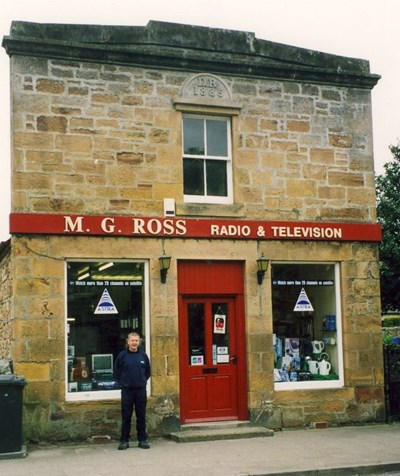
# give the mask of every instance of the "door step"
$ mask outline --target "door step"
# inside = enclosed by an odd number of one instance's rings
[[[274,431],[265,427],[253,426],[248,422],[228,421],[230,422],[204,423],[185,425],[181,426],[181,431],[170,433],[170,437],[173,441],[181,443],[191,442],[212,441],[230,439],[241,439],[261,437],[269,437],[274,435]]]

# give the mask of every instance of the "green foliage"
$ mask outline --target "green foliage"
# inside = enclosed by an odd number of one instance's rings
[[[393,160],[384,165],[385,173],[376,177],[377,203],[377,209],[378,221],[382,227],[383,239],[380,246],[381,289],[382,308],[383,312],[400,310],[400,144],[396,146],[390,146],[390,150],[393,155]]]

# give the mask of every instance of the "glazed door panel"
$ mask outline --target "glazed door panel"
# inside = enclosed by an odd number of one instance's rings
[[[236,320],[235,311],[235,298],[205,297],[207,298],[183,298],[181,307],[180,324],[181,378],[181,403],[182,421],[187,422],[232,419],[238,419],[238,381]]]

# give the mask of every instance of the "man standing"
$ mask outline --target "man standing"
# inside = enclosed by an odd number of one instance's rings
[[[121,387],[121,410],[122,422],[120,443],[117,450],[124,450],[129,448],[129,441],[133,408],[135,408],[136,422],[136,429],[139,448],[146,449],[151,448],[147,442],[146,423],[146,406],[147,402],[146,385],[151,373],[149,359],[146,353],[139,348],[140,342],[140,334],[133,332],[128,335],[126,349],[120,352],[115,362],[114,371],[116,380]]]

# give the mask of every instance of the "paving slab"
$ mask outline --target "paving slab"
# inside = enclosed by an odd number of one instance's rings
[[[271,437],[259,437],[247,439],[225,440],[185,443],[177,443],[171,440],[161,439],[150,440],[151,446],[149,450],[139,449],[133,441],[130,448],[124,451],[117,451],[118,442],[104,444],[60,445],[28,447],[27,458],[0,460],[0,475],[5,476],[121,476],[121,474],[139,474],[143,476],[267,476],[289,475],[293,476],[330,475],[335,476],[373,474],[386,474],[390,472],[400,472],[400,423],[389,424],[321,429],[288,430],[277,432]]]

